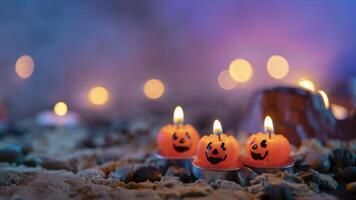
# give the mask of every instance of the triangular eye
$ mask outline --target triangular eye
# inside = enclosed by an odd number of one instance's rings
[[[207,149],[210,150],[211,148],[211,146],[212,142],[211,142],[207,145]]]
[[[177,134],[178,133],[174,132],[173,136],[172,136],[174,140],[177,140],[178,139]]]
[[[221,149],[225,151],[226,151],[225,143],[223,141],[221,144]]]
[[[187,131],[185,134],[188,139],[191,139],[191,137]]]

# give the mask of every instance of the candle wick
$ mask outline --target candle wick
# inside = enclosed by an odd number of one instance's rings
[[[221,140],[221,135],[222,134],[218,133],[218,138],[220,142]]]
[[[181,123],[178,123],[174,124],[178,127],[176,128],[179,129],[184,125]]]
[[[272,131],[270,130],[267,131],[269,135],[270,140],[271,139],[272,133]]]

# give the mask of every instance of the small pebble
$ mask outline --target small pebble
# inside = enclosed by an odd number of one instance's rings
[[[174,176],[179,177],[182,182],[187,183],[191,182],[191,175],[189,171],[184,168],[175,166],[172,166],[168,168],[165,174],[167,176]]]
[[[356,194],[356,182],[352,182],[346,185],[346,189],[350,192],[354,194]]]
[[[314,192],[319,193],[320,192],[319,187],[316,183],[312,182],[309,182],[308,184],[309,188],[311,188]]]
[[[265,194],[262,197],[263,200],[291,200],[292,198],[292,192],[290,188],[286,185],[274,185],[270,184],[266,186],[264,190]]]
[[[25,160],[25,165],[32,167],[35,167],[40,166],[40,165],[42,161],[42,160],[38,155],[34,154],[31,153],[31,154],[26,155]]]
[[[55,158],[53,158],[46,157],[42,160],[41,167],[51,170],[66,170],[70,171],[70,168],[66,162]]]
[[[123,182],[128,183],[133,181],[134,180],[133,178],[134,172],[135,174],[135,169],[132,167],[120,167],[122,168],[117,168],[114,173],[114,177],[118,179]]]
[[[22,147],[22,152],[25,156],[26,155],[32,152],[33,150],[33,145],[30,143],[25,143],[21,145]]]
[[[148,167],[144,166],[146,167],[141,167],[136,170],[133,175],[133,180],[136,182],[143,182],[148,180],[152,182],[157,181],[159,181],[163,175],[161,170],[154,167],[150,167],[149,165]]]
[[[350,167],[346,167],[340,171],[338,175],[342,180],[350,182],[351,181],[356,181],[356,167],[352,166],[348,166]]]
[[[299,175],[304,181],[308,183],[312,182],[319,186],[320,188],[328,190],[334,190],[337,188],[338,184],[331,176],[324,174],[318,173],[318,172],[311,169],[311,170],[299,174]]]
[[[86,169],[79,172],[78,173],[79,176],[86,181],[90,181],[96,184],[99,184],[104,182],[105,175],[102,171],[97,169],[92,168],[90,169]]]
[[[328,160],[328,155],[325,155],[325,154],[309,161],[309,167],[322,173],[328,173],[330,171],[331,165],[329,158]]]
[[[68,163],[64,161],[60,160],[56,158],[45,156],[33,154],[30,154],[26,156],[25,160],[25,164],[32,167],[40,166],[40,167],[51,170],[66,170],[70,171],[70,168]]]
[[[22,150],[22,149],[19,145],[13,144],[2,144],[4,145],[0,145],[0,162],[7,162],[11,163],[22,164],[24,161],[24,156]]]
[[[337,181],[332,178],[331,176],[324,174],[320,174],[320,177],[321,183],[320,187],[327,190],[336,190],[338,186],[338,185]]]
[[[242,187],[236,183],[232,181],[223,180],[219,179],[218,179],[216,180],[215,180],[211,182],[210,183],[211,187],[214,189],[221,189],[226,190],[237,191],[242,190]]]
[[[332,165],[335,169],[340,168],[344,168],[348,166],[352,166],[354,162],[354,158],[351,152],[347,149],[335,149],[337,150],[333,150],[329,157],[330,160]]]

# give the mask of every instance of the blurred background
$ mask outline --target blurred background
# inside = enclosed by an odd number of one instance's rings
[[[277,1],[238,1],[234,0],[216,1],[190,0],[178,1],[140,0],[112,1],[14,1],[0,2],[0,98],[8,120],[15,120],[33,116],[41,110],[51,109],[56,102],[64,101],[70,109],[87,116],[118,117],[140,116],[147,112],[160,112],[171,117],[174,106],[179,104],[188,109],[213,113],[218,117],[226,119],[235,115],[241,116],[244,104],[255,92],[267,87],[286,85],[296,86],[299,79],[306,78],[312,80],[316,88],[325,90],[330,100],[346,107],[354,107],[356,94],[356,1],[351,0]],[[188,119],[195,116],[187,114]]]

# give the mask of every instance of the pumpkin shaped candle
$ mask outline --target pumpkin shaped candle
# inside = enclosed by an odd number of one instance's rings
[[[255,167],[279,167],[284,165],[289,158],[290,150],[291,152],[291,146],[287,138],[282,135],[276,134],[273,133],[273,123],[271,117],[267,116],[264,121],[265,133],[258,133],[250,136],[246,143],[246,150],[247,156],[245,164]]]
[[[173,117],[173,124],[169,124],[161,128],[158,134],[156,139],[158,147],[158,153],[161,155],[166,157],[182,159],[191,157],[196,154],[197,145],[200,137],[198,133],[194,127],[189,124],[183,124],[184,120],[184,114],[182,109],[179,105],[175,109]]]
[[[215,120],[214,125],[214,133],[207,136],[203,136],[200,140],[198,144],[197,156],[193,162],[197,166],[210,169],[233,169],[237,167],[237,161],[239,153],[239,145],[237,141],[233,136],[229,136],[222,133],[221,123],[217,120]]]

